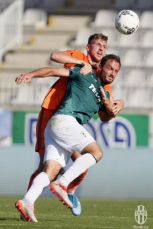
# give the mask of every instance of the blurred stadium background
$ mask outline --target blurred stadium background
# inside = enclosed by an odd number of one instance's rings
[[[88,36],[96,32],[101,32],[107,35],[109,39],[107,53],[114,53],[120,55],[122,62],[122,68],[117,79],[113,85],[113,93],[115,98],[124,98],[126,108],[117,118],[106,124],[101,124],[96,116],[87,127],[95,137],[101,146],[105,149],[104,160],[91,170],[87,178],[80,188],[78,193],[81,197],[118,198],[153,198],[153,185],[152,180],[153,168],[152,164],[153,154],[152,150],[153,146],[153,0],[147,0],[55,0],[0,0],[0,26],[1,30],[0,43],[0,195],[7,195],[24,194],[29,177],[38,162],[37,156],[34,152],[35,132],[35,127],[38,113],[42,101],[48,89],[55,82],[51,79],[39,79],[35,80],[29,85],[17,86],[14,81],[15,77],[20,74],[34,69],[46,66],[61,66],[50,61],[49,58],[51,52],[57,50],[80,49],[84,52]],[[137,32],[129,36],[123,35],[116,31],[114,25],[114,18],[117,12],[123,9],[130,9],[134,10],[138,13],[140,20],[140,26]]]

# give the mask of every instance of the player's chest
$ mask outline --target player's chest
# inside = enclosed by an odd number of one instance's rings
[[[89,97],[87,98],[92,98],[92,100],[94,99],[96,103],[100,102],[101,101],[100,88],[101,85],[99,80],[97,78],[90,76],[91,77],[86,77],[83,79],[82,80],[82,88],[84,91],[84,93]]]

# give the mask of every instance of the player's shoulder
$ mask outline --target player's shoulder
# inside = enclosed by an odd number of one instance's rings
[[[66,50],[65,53],[67,53],[67,54],[72,56],[73,57],[77,58],[78,59],[83,59],[87,58],[87,55],[80,50],[78,49],[75,49],[71,50]]]

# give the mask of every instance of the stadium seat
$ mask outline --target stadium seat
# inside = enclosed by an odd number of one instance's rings
[[[153,107],[153,92],[152,94],[153,88],[153,72],[152,74],[153,70],[152,68],[150,72],[149,70],[146,75],[146,91],[148,91],[149,97],[150,98],[149,101],[149,107]]]
[[[146,10],[153,9],[153,1],[151,0],[138,0],[137,2],[136,0],[136,5],[137,9],[142,10]]]
[[[139,87],[132,89],[131,87],[131,91],[128,87],[126,90],[126,105],[127,107],[136,108],[148,108],[149,106],[149,95],[145,88],[140,88]]]
[[[11,69],[19,69],[23,71],[25,69],[30,69],[28,70],[35,68],[39,68],[41,66],[46,66],[48,65],[49,55],[48,53],[39,53],[39,55],[35,52],[27,53],[29,52],[16,52],[14,53],[8,53],[6,56],[6,58],[5,67]]]
[[[83,28],[79,30],[74,41],[71,41],[70,44],[73,48],[73,46],[76,47],[83,47],[87,44],[89,36],[95,32],[91,29],[85,28]]]
[[[139,86],[144,88],[146,84],[146,75],[145,71],[139,68],[137,69],[133,69],[128,72],[127,75],[124,75],[124,84],[128,87],[137,87]]]
[[[108,8],[112,7],[112,0],[103,1],[99,0],[90,1],[88,0],[76,0],[74,1],[69,1],[74,3],[73,4],[73,5],[78,8],[83,9],[81,8],[92,9],[97,9]]]
[[[94,22],[91,23],[91,26],[94,27],[114,27],[114,23],[116,14],[116,12],[112,10],[99,10],[96,14]]]
[[[0,12],[4,11],[11,3],[12,5],[12,1],[11,0],[7,0],[3,1],[5,0],[0,0]]]
[[[115,3],[115,8],[118,9],[122,10],[123,9],[133,9],[135,7],[136,1],[137,0],[130,0],[126,1],[122,0],[116,0]]]
[[[114,46],[112,47],[117,46],[118,42],[118,33],[115,28],[102,28],[104,29],[100,29],[99,32],[103,33],[104,35],[108,36],[108,45],[110,46]]]
[[[142,47],[147,47],[145,48],[149,47],[147,48],[152,47],[153,47],[153,30],[148,30],[150,31],[147,31],[143,34],[142,35],[140,39],[140,44],[141,42]]]
[[[41,78],[35,79],[35,81],[36,82],[32,83],[34,93],[33,98],[33,104],[34,104],[38,105],[42,103],[44,98],[45,97],[47,92],[51,85],[52,85],[56,82],[58,78],[56,77],[50,77],[52,78],[47,78],[45,79]]]
[[[137,67],[141,66],[143,62],[142,63],[143,59],[143,52],[142,54],[141,50],[137,49],[128,49],[125,54],[123,58],[122,59],[122,64],[125,66],[134,67],[138,66]]]
[[[108,47],[106,51],[107,54],[115,54],[121,56],[121,52],[120,49],[117,48],[109,47],[109,44]],[[110,43],[109,43],[110,44]]]
[[[114,98],[118,99],[122,99],[121,98],[123,99],[123,75],[122,67],[118,74],[115,80],[112,85],[113,90],[113,94]]]
[[[120,85],[115,84],[115,86],[112,86],[113,96],[115,99],[124,99],[122,86]]]
[[[153,11],[145,11],[141,14],[140,19],[140,24],[142,28],[153,28],[153,22],[152,24],[153,20]]]
[[[23,21],[24,25],[29,26],[34,26],[40,28],[38,27],[43,27],[47,25],[47,14],[45,10],[37,9],[27,9],[25,12]]]
[[[13,98],[11,101],[12,104],[33,104],[34,102],[33,103],[34,97],[34,93],[32,85],[25,85],[21,87],[19,85],[17,92],[16,98]]]
[[[149,70],[146,74],[146,86],[149,88],[153,89],[153,70],[152,68],[150,72]]]
[[[60,0],[52,1],[48,0],[44,0],[39,2],[43,5],[41,6],[47,10],[48,10],[48,8],[52,9],[56,9],[60,7],[64,6],[65,0]]]
[[[122,47],[135,47],[139,46],[139,40],[140,42],[139,33],[137,30],[136,32],[130,35],[125,35],[119,34],[118,39],[118,45]]]
[[[151,52],[147,52],[149,53],[145,56],[144,61],[144,67],[149,67],[153,68],[153,50],[149,51]]]

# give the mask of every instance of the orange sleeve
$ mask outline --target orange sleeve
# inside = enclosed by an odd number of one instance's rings
[[[110,84],[108,84],[104,86],[104,89],[108,91],[112,97],[112,88]]]
[[[66,51],[65,52],[65,53],[77,59],[82,60],[86,62],[88,62],[88,58],[87,57],[84,53],[79,50],[68,50]],[[64,65],[64,67],[69,68],[75,66],[75,64],[68,63]]]

